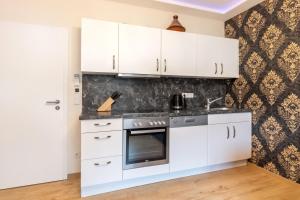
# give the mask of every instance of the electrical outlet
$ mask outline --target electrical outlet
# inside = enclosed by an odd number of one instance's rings
[[[75,159],[80,159],[80,153],[76,152],[75,155]]]
[[[185,96],[185,98],[194,98],[194,93],[183,93],[181,94]]]

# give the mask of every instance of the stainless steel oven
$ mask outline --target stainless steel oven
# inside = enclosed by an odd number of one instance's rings
[[[142,118],[125,118],[123,122],[123,169],[129,169],[150,166],[164,164],[169,163],[169,117],[161,117],[157,118],[151,117],[144,117]]]

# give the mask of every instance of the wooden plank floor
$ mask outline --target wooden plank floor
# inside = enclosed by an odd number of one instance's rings
[[[247,166],[216,172],[173,180],[114,192],[101,195],[85,198],[87,200],[175,200],[261,200],[300,200],[300,185],[278,176],[270,173],[251,164]],[[0,200],[80,200],[80,180],[78,174],[65,181],[44,184],[5,190],[0,190]]]

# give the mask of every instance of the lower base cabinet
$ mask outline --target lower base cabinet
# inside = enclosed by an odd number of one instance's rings
[[[170,131],[170,172],[174,172],[196,168],[204,166],[207,164],[207,126],[191,126],[193,127],[171,128]]]
[[[81,194],[85,196],[107,192],[160,181],[202,173],[237,166],[245,165],[247,159],[251,158],[251,113],[236,113],[232,114],[214,114],[208,115],[208,125],[174,128],[170,128],[169,141],[169,164],[139,168],[127,170],[123,170],[122,164],[122,119],[114,119],[87,121],[82,121],[82,141],[81,180]]]
[[[251,156],[251,122],[230,123],[226,124],[222,124],[208,125],[208,164],[211,165],[218,164],[235,161],[249,159]]]
[[[113,182],[122,181],[122,156],[118,156],[116,157],[111,157],[98,159],[86,160],[82,161],[81,172],[81,185],[82,187],[86,187],[106,183]]]

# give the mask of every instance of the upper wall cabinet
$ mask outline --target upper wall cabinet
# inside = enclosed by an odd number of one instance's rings
[[[223,38],[201,35],[199,34],[197,44],[197,75],[199,76],[217,78],[239,78],[239,45],[238,40]]]
[[[238,40],[203,35],[171,31],[139,26],[89,19],[82,19],[81,50],[81,71],[85,73],[91,72],[117,74],[155,75],[193,77],[220,78],[239,78],[239,47]]]
[[[103,21],[88,19],[82,19],[81,40],[81,72],[90,72],[113,73],[118,73],[118,23],[115,23]]]
[[[181,76],[195,76],[196,72],[197,42],[197,34],[177,32],[173,31],[163,30],[162,33],[162,64],[161,73],[162,75]]]
[[[124,24],[120,24],[119,27],[119,73],[133,74],[156,75],[160,75],[161,40],[161,30],[159,29],[137,26],[130,25]]]

